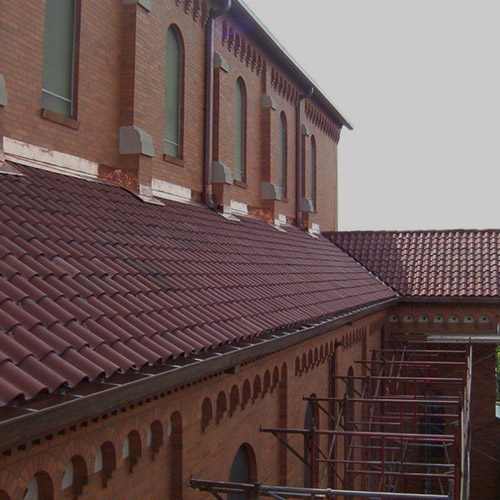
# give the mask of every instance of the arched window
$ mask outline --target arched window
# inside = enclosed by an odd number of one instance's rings
[[[75,52],[76,12],[76,0],[47,0],[45,6],[45,19],[42,86],[42,108],[71,118],[75,114],[74,97]]]
[[[310,173],[310,198],[312,201],[313,208],[316,209],[316,186],[317,178],[316,180],[317,172],[316,164],[317,158],[316,145],[316,141],[314,136],[311,137],[310,162],[310,167],[309,165]]]
[[[246,180],[246,160],[245,156],[246,148],[246,93],[244,84],[242,79],[238,78],[236,85],[235,100],[234,145],[234,176],[235,180],[243,182]]]
[[[244,483],[253,483],[256,479],[255,455],[252,448],[247,444],[241,445],[236,454],[231,467],[229,478],[229,482]],[[247,496],[241,493],[229,493],[226,500],[246,500]]]
[[[286,185],[287,183],[287,126],[286,117],[284,112],[280,113],[279,134],[279,183],[280,193],[281,197],[286,197],[287,193]]]
[[[183,73],[183,53],[182,44],[178,30],[172,25],[167,31],[166,63],[165,86],[164,131],[164,153],[169,156],[179,159],[182,155],[182,108],[181,103],[182,95]]]

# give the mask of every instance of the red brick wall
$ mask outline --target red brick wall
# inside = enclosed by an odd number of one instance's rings
[[[287,469],[282,465],[283,452],[274,436],[259,432],[259,426],[303,428],[306,404],[302,398],[313,393],[319,396],[328,395],[331,382],[329,368],[332,357],[336,352],[336,373],[345,375],[350,366],[354,366],[355,373],[361,373],[354,360],[362,356],[363,344],[376,348],[380,342],[380,326],[385,314],[379,313],[330,333],[244,365],[237,374],[221,374],[186,386],[167,395],[132,405],[85,423],[75,422],[75,427],[33,443],[28,439],[26,444],[0,458],[0,492],[3,488],[13,500],[21,498],[27,483],[37,471],[46,471],[54,483],[55,499],[72,499],[72,489],[61,490],[64,471],[72,456],[81,455],[87,464],[88,482],[79,498],[86,499],[145,500],[163,498],[206,499],[210,497],[187,487],[190,477],[227,481],[233,458],[242,443],[250,443],[256,455],[258,480],[268,484],[278,484],[285,481],[290,485],[302,485],[303,465],[290,453],[286,453]],[[100,473],[93,473],[98,448],[107,440],[114,444],[117,457],[117,468],[103,489]],[[123,444],[129,432],[134,430],[139,433],[142,444],[142,454],[130,474],[122,456]],[[164,436],[163,442],[153,460],[146,443],[147,430],[155,419],[162,423]],[[202,402],[208,397],[212,405],[212,419],[202,427]],[[242,392],[246,380],[251,386],[251,397],[242,408]],[[231,391],[235,386],[239,394],[239,404],[233,409],[231,405]],[[222,398],[221,393],[225,396],[227,409],[217,415],[217,400]],[[182,420],[182,429],[169,426],[173,415]],[[255,379],[260,376],[260,390],[254,395]],[[302,451],[301,437],[290,441]],[[325,415],[321,415],[319,421],[323,428],[328,426]],[[337,382],[337,395],[343,395],[342,386]],[[335,347],[335,343],[344,340],[345,347]]]
[[[492,500],[499,498],[500,490],[498,475],[498,455],[500,447],[500,425],[495,416],[495,406],[496,392],[494,347],[490,345],[479,345],[474,347],[472,374],[471,417],[470,427],[472,432],[471,451],[471,499]],[[445,334],[495,334],[498,321],[498,307],[482,304],[421,304],[409,303],[396,306],[388,313],[389,321],[385,326],[387,335],[407,333],[409,338],[427,333]],[[433,321],[436,316],[442,316],[444,320],[441,324]],[[430,321],[425,323],[418,320],[422,316],[427,316]],[[466,322],[468,317],[475,318],[472,323]],[[490,322],[482,322],[486,316]]]
[[[118,142],[120,87],[121,21],[122,9],[121,2],[90,0],[82,1],[80,48],[79,55],[78,112],[79,131],[41,118],[42,63],[45,2],[34,2],[28,9],[24,3],[1,0],[0,9],[2,13],[0,23],[0,69],[5,78],[9,97],[8,106],[2,111],[3,131],[6,136],[46,148],[64,152],[109,165],[116,165],[118,160]]]
[[[205,17],[202,11],[193,11],[193,5],[171,0],[154,2],[151,13],[137,5],[124,5],[120,2],[90,0],[81,2],[81,26],[78,56],[77,130],[41,117],[41,94],[44,17],[44,2],[38,2],[27,11],[20,3],[1,0],[0,46],[7,48],[0,52],[0,67],[6,81],[10,101],[0,117],[5,136],[49,149],[71,154],[114,168],[127,166],[118,154],[118,135],[120,125],[134,125],[143,129],[151,135],[156,153],[141,182],[148,178],[151,163],[153,177],[190,188],[196,193],[202,192],[204,96],[204,57]],[[235,19],[217,19],[215,48],[229,63],[229,73],[220,72],[220,101],[218,159],[232,168],[233,160],[235,82],[238,77],[243,77],[247,91],[247,186],[231,186],[229,198],[259,208],[268,205],[260,199],[263,148],[269,148],[269,164],[271,181],[278,183],[278,121],[281,110],[286,113],[288,128],[288,202],[276,202],[274,216],[282,213],[293,219],[295,215],[295,104],[300,89],[292,76],[282,69],[280,63],[266,55],[266,49],[248,33],[243,36]],[[179,163],[163,159],[163,122],[166,32],[171,23],[177,25],[183,40],[185,59],[183,112],[183,158]],[[316,119],[304,112],[303,120],[315,134],[318,146],[318,213],[312,216],[312,221],[320,223],[322,231],[335,229],[336,205],[336,166],[334,162],[336,144],[324,127],[329,118],[317,109]],[[261,97],[265,91],[276,101],[279,109],[271,112],[270,138],[263,136],[263,113]],[[223,37],[223,22],[227,22],[241,38],[239,49]],[[243,47],[243,39],[246,47],[250,45],[257,56],[254,60]]]

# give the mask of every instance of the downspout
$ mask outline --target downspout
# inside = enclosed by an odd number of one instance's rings
[[[204,140],[204,166],[203,171],[204,175],[203,184],[203,201],[211,209],[216,209],[213,199],[212,192],[211,172],[212,154],[213,130],[213,106],[214,66],[213,62],[214,48],[214,31],[215,19],[229,12],[232,5],[232,0],[223,0],[223,5],[217,9],[210,12],[207,22],[205,36],[205,109]]]
[[[299,96],[296,111],[296,217],[297,227],[303,229],[301,208],[302,192],[302,145],[301,114],[301,102],[306,99],[310,98],[314,92],[314,88],[310,87],[306,93]]]

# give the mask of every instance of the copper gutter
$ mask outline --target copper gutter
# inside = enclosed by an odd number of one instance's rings
[[[214,65],[213,61],[214,51],[214,31],[215,19],[229,12],[232,5],[232,0],[224,0],[223,5],[217,9],[210,12],[207,22],[205,35],[205,113],[204,136],[204,165],[203,172],[204,176],[203,185],[203,201],[210,209],[216,209],[213,199],[212,192],[211,172],[213,137],[213,105]]]
[[[314,92],[314,87],[310,87],[306,93],[299,96],[296,111],[296,219],[297,227],[303,229],[301,208],[302,190],[302,141],[301,120],[302,122],[301,113],[301,102],[306,99],[311,98]]]
[[[97,392],[84,396],[78,396],[78,389],[72,391],[75,399],[67,400],[72,395],[69,390],[65,397],[66,401],[37,410],[30,409],[30,402],[19,404],[18,409],[30,412],[0,422],[0,452],[62,430],[79,422],[84,422],[88,420],[158,395],[211,375],[224,372],[244,363],[306,341],[388,308],[397,302],[398,298],[391,298],[347,312],[313,325],[299,327],[293,332],[284,331],[276,332],[237,342],[229,352],[221,353],[216,349],[169,362],[160,373],[147,373],[147,369],[137,373],[140,379],[120,384],[104,383],[100,386],[96,385]]]

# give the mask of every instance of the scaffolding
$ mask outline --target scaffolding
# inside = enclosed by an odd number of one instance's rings
[[[402,342],[396,339],[389,342],[381,349],[372,351],[372,361],[360,360],[363,376],[335,376],[338,397],[332,395],[303,398],[312,408],[312,415],[325,414],[328,426],[319,429],[314,419],[310,428],[260,428],[261,432],[271,434],[294,456],[302,462],[308,478],[306,488],[211,481],[191,479],[191,487],[210,493],[220,500],[227,494],[246,499],[272,498],[277,499],[333,499],[368,498],[372,500],[392,499],[469,500],[470,407],[473,342],[470,337],[459,342],[456,335],[449,341],[441,336],[435,343],[432,338]]]

